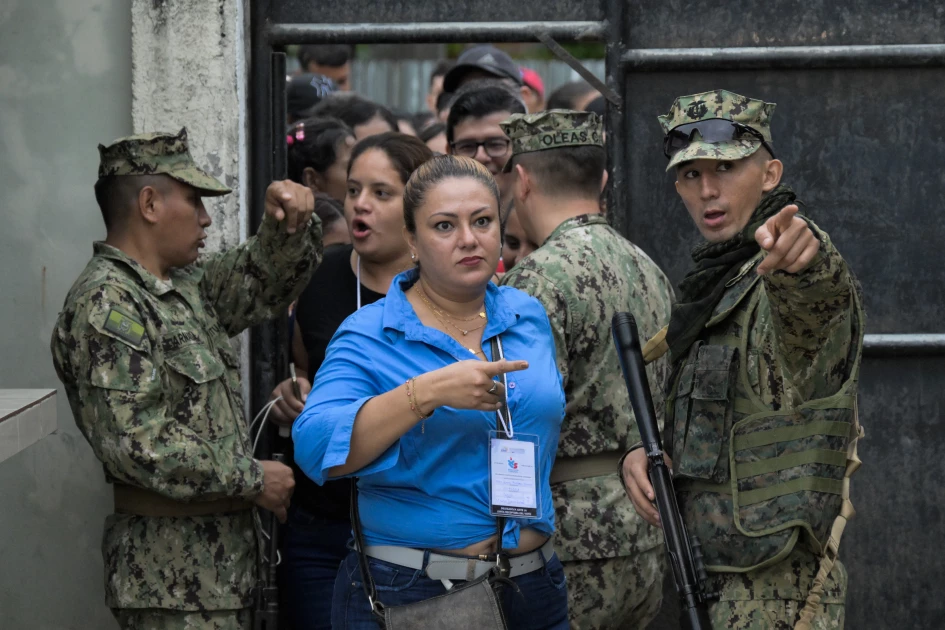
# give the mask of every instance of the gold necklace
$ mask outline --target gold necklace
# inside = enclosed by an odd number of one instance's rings
[[[432,304],[432,303],[427,297],[420,285],[420,280],[415,286],[422,301],[426,304],[441,323],[457,330],[464,336],[471,332],[484,328],[487,323],[487,318],[484,311],[480,311],[478,315],[468,320],[458,320],[461,321],[471,321],[480,318],[483,323],[478,326],[466,329],[460,327],[446,320],[451,317],[446,313]]]
[[[486,356],[482,350],[477,350],[467,346],[459,339],[458,339],[452,334],[447,331],[447,334],[462,345],[474,355],[481,354],[485,358]],[[436,311],[433,311],[434,316],[436,317],[438,321],[445,326],[451,325],[438,315]]]

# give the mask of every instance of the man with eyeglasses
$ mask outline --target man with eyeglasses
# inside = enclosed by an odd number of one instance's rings
[[[677,499],[690,536],[699,539],[708,575],[709,611],[713,627],[734,629],[777,628],[843,628],[847,573],[836,557],[841,533],[853,510],[849,500],[849,475],[857,469],[856,442],[861,433],[856,414],[856,389],[863,344],[864,321],[857,281],[826,233],[797,211],[799,202],[791,188],[781,182],[784,165],[773,156],[770,124],[775,105],[722,90],[678,97],[667,114],[658,118],[665,134],[664,151],[677,178],[676,189],[706,242],[693,249],[694,265],[682,281],[668,326],[643,349],[647,361],[668,352],[674,368],[666,403],[664,443],[672,462]],[[626,453],[622,468],[626,489],[638,512],[653,525],[659,525],[644,449],[636,448]]]
[[[448,118],[446,130],[449,154],[474,158],[485,166],[497,180],[502,198],[501,208],[507,208],[510,194],[508,179],[502,172],[511,154],[510,141],[499,124],[515,113],[526,113],[526,108],[517,91],[493,81],[475,81],[462,87],[453,102]]]

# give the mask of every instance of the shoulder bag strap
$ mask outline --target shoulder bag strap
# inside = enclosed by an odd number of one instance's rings
[[[377,600],[376,585],[370,572],[366,555],[364,551],[365,546],[359,513],[357,483],[357,479],[352,479],[351,494],[351,520],[359,561],[359,568],[365,593],[373,613],[380,619],[384,619],[383,604]],[[503,551],[502,544],[505,522],[505,518],[498,516],[496,520],[497,532],[497,563],[502,577],[507,577],[509,571],[508,560]],[[505,413],[506,424],[510,422],[506,392],[504,387],[502,399],[503,407],[497,411],[497,419],[496,428],[499,438],[508,438],[502,427],[502,423],[498,421],[498,417]],[[492,337],[491,346],[493,360],[500,360],[505,357],[497,337]]]
[[[364,552],[365,546],[359,513],[358,500],[357,479],[353,478],[351,486],[351,504],[350,513],[362,581],[364,590],[373,614],[381,620],[384,620],[383,604],[377,600],[376,586],[369,569],[367,557]]]

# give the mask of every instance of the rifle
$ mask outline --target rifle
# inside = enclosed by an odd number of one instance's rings
[[[255,590],[255,605],[253,615],[253,630],[278,630],[279,614],[279,599],[277,581],[279,523],[274,513],[270,513],[261,516],[268,530],[268,545],[264,545],[267,551],[267,562],[259,584]],[[273,453],[271,459],[285,464],[285,456],[280,453]]]
[[[681,605],[681,627],[685,630],[710,630],[705,582],[708,577],[703,563],[700,543],[695,536],[689,537],[677,503],[671,473],[664,460],[664,455],[650,391],[647,382],[640,342],[635,321],[630,313],[621,312],[615,314],[612,320],[612,333],[633,410],[649,464],[649,477],[653,487],[667,551]]]

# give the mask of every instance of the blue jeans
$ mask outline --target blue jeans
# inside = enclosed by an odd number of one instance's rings
[[[502,605],[510,630],[569,630],[566,582],[562,565],[555,554],[551,556],[542,569],[513,578],[520,592],[505,587],[501,592]],[[357,553],[353,551],[348,554],[337,573],[332,608],[332,629],[337,630],[377,630],[378,624],[371,612],[362,585]],[[446,589],[441,581],[427,578],[422,570],[415,570],[369,557],[369,567],[376,584],[378,599],[388,607],[418,602],[444,593]]]
[[[330,630],[333,590],[340,565],[348,553],[346,544],[351,536],[351,526],[349,520],[326,519],[315,515],[293,504],[289,509],[287,522],[283,530],[281,544],[282,561],[279,570],[281,608],[290,628],[297,630]]]

